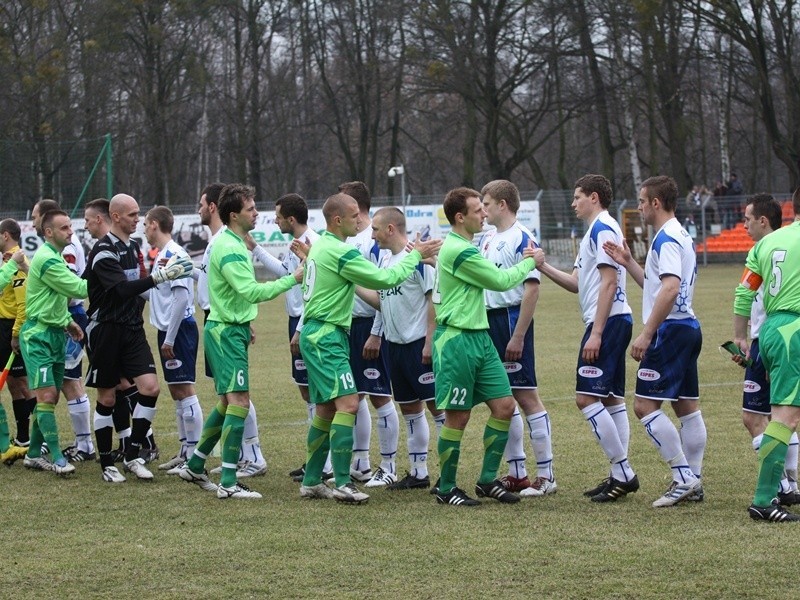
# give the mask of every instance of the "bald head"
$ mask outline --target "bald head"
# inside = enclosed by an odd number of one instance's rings
[[[109,210],[109,214],[123,212],[134,206],[138,208],[138,204],[132,196],[125,194],[117,194],[110,199]]]
[[[354,198],[344,193],[338,193],[327,198],[322,208],[323,214],[327,224],[331,224],[332,219],[335,217],[343,217],[348,211],[348,209],[352,209],[354,204],[358,210],[358,204]]]
[[[111,226],[110,231],[117,237],[126,243],[129,238],[136,230],[139,218],[139,207],[137,202],[132,196],[125,194],[118,194],[111,198],[109,205],[109,212],[111,220]]]

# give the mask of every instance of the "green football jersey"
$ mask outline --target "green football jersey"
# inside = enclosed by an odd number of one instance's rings
[[[412,272],[421,259],[420,253],[414,250],[391,268],[381,269],[363,257],[358,249],[343,242],[326,230],[311,247],[305,264],[303,287],[303,298],[305,305],[303,317],[304,321],[318,320],[350,329],[354,299],[355,285],[376,290],[394,287],[406,279]]]
[[[763,300],[765,312],[769,315],[779,311],[787,311],[800,314],[800,222],[796,222],[764,237],[751,249],[747,256],[745,274],[735,293],[734,314],[746,317],[750,317],[750,307],[762,280],[764,285]]]
[[[30,265],[27,281],[26,302],[26,319],[54,327],[66,327],[72,319],[68,309],[69,298],[86,298],[88,282],[71,271],[60,252],[51,243],[46,243],[35,252]]]
[[[270,300],[294,286],[296,282],[293,275],[287,275],[273,282],[261,283],[257,282],[251,257],[243,240],[229,229],[225,229],[214,241],[209,259],[208,272],[208,281],[210,304],[209,320],[226,323],[241,324],[250,323],[257,315],[257,303]]]
[[[468,240],[451,231],[445,239],[439,254],[436,270],[436,278],[432,296],[437,324],[470,330],[488,329],[488,322],[484,300],[484,290],[503,291],[510,289],[522,283],[532,269],[536,266],[533,258],[527,258],[507,269],[500,269],[481,255],[477,248]]]

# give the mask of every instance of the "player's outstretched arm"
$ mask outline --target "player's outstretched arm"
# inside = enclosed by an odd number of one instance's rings
[[[603,249],[609,257],[626,269],[640,287],[643,287],[644,276],[644,272],[641,266],[633,259],[632,254],[626,240],[623,238],[621,246],[611,241],[604,242]]]
[[[471,285],[494,291],[504,291],[515,287],[521,283],[536,266],[533,256],[533,251],[521,261],[515,265],[506,269],[500,269],[481,255],[475,247],[470,246],[462,252],[454,263],[453,275],[459,279]],[[529,252],[528,248],[524,252]]]
[[[355,292],[358,297],[369,305],[373,308],[377,310],[381,310],[380,302],[380,298],[378,294],[373,290],[368,289],[357,285],[355,288]]]
[[[538,270],[552,281],[569,292],[578,293],[578,284],[577,269],[573,269],[571,274],[563,272],[546,262],[546,258],[542,249],[541,260],[536,260]]]
[[[440,239],[430,239],[426,241],[420,241],[420,233],[416,233],[416,238],[412,247],[420,253],[422,260],[430,259],[437,255],[442,245],[443,241]]]

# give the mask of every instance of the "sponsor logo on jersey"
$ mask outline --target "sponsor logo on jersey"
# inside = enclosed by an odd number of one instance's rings
[[[522,369],[522,365],[518,362],[504,362],[503,365],[507,373],[514,373],[519,371]]]
[[[171,359],[167,361],[166,362],[164,366],[167,369],[173,370],[181,367],[183,363],[178,359]]]
[[[647,369],[639,369],[637,373],[637,377],[642,380],[647,381],[655,381],[661,378],[661,374],[655,370]]]
[[[418,381],[422,384],[429,384],[434,383],[435,377],[433,372],[428,372],[419,376]]]
[[[759,392],[762,388],[757,382],[749,380],[744,380],[744,392],[749,393],[754,393]]]
[[[295,369],[299,371],[303,371],[307,369],[306,368],[304,360],[300,359],[295,359],[294,363]]]
[[[578,371],[578,375],[582,377],[591,378],[597,378],[603,376],[603,372],[599,367],[585,365],[581,367]]]
[[[379,370],[373,368],[369,368],[364,370],[364,376],[371,380],[375,380],[379,378],[381,375]]]

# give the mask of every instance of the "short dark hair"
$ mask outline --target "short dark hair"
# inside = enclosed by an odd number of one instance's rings
[[[157,206],[150,209],[145,216],[145,220],[155,221],[158,225],[160,232],[171,234],[174,226],[174,216],[171,210],[165,206]]]
[[[510,211],[516,214],[520,206],[520,195],[517,186],[511,182],[506,180],[495,180],[485,184],[481,191],[481,196],[489,195],[496,201],[504,200]]]
[[[218,205],[221,192],[226,186],[226,184],[219,182],[215,182],[209,184],[204,187],[201,193],[201,199],[203,195],[205,195],[207,204],[213,204]]]
[[[406,233],[406,218],[404,213],[397,207],[384,207],[375,212],[374,218],[378,218],[386,224],[391,224],[404,234]]]
[[[41,229],[43,233],[46,228],[51,226],[54,219],[58,216],[63,216],[70,217],[67,213],[59,209],[55,210],[50,210],[43,214],[41,218]]]
[[[55,200],[49,199],[43,199],[38,201],[35,206],[38,206],[39,212],[41,218],[46,212],[54,210],[61,210],[60,206]]]
[[[747,205],[752,205],[752,210],[753,216],[757,218],[766,217],[772,230],[775,231],[781,228],[783,218],[781,205],[772,195],[765,193],[759,193],[748,198]]]
[[[580,189],[584,194],[589,195],[593,193],[597,193],[601,205],[605,210],[609,207],[613,198],[612,186],[610,182],[605,176],[598,174],[587,174],[577,179],[574,185],[575,189]]]
[[[242,211],[246,199],[255,199],[255,191],[254,187],[239,183],[227,184],[222,190],[219,197],[218,210],[222,223],[228,225],[230,221],[230,215]]]
[[[295,193],[291,193],[281,196],[276,202],[276,207],[279,211],[281,216],[284,218],[294,217],[297,222],[302,225],[306,225],[308,220],[308,207],[303,197]]]
[[[90,209],[95,211],[103,217],[103,219],[110,222],[110,203],[108,199],[104,198],[98,198],[89,202],[84,205],[84,209]]]
[[[646,190],[647,199],[651,202],[655,198],[659,199],[664,210],[668,212],[674,212],[677,205],[678,189],[677,184],[673,178],[664,175],[651,177],[642,182],[641,187]]]
[[[340,184],[337,190],[352,197],[356,200],[359,207],[359,211],[362,213],[369,212],[371,205],[371,199],[370,190],[364,182],[360,181],[353,181]]]
[[[451,225],[455,225],[455,217],[457,213],[466,214],[467,210],[467,199],[471,197],[481,198],[480,191],[465,187],[460,187],[449,191],[445,197],[443,208],[445,215]]]
[[[13,241],[19,242],[21,238],[21,230],[20,226],[17,221],[11,218],[8,218],[0,221],[0,234],[8,232]]]

